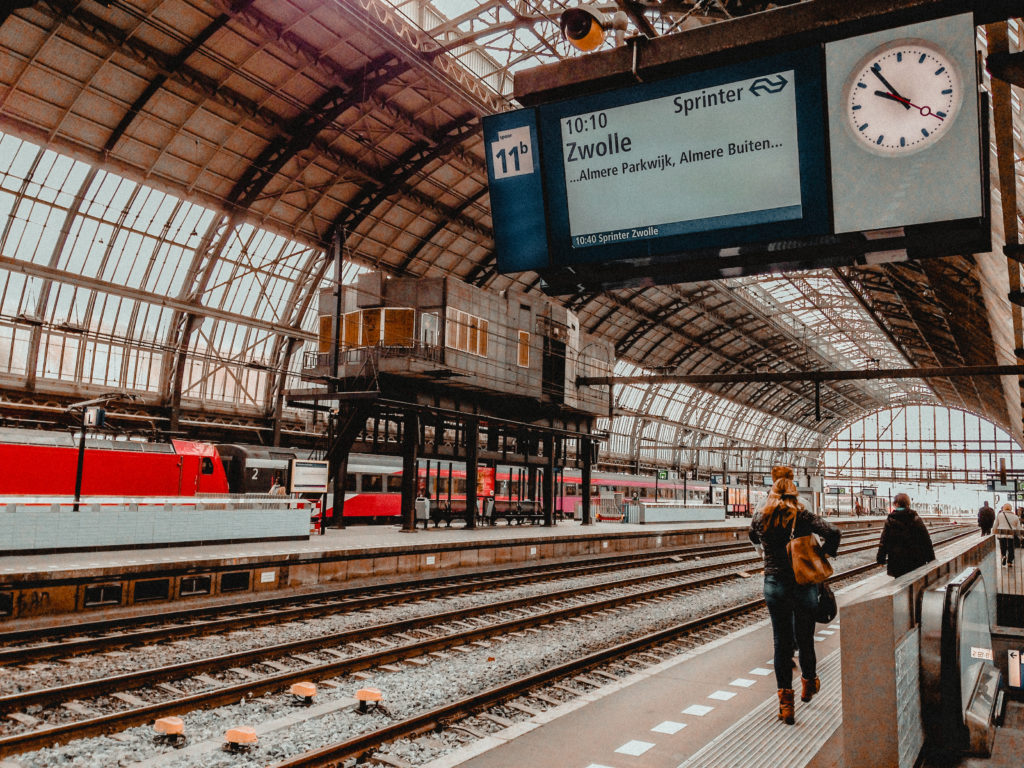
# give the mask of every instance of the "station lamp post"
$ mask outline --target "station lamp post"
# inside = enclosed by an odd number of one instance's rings
[[[66,412],[81,411],[81,430],[78,453],[74,496],[73,511],[78,512],[80,508],[80,501],[84,462],[86,432],[88,428],[99,428],[104,425],[106,410],[103,406],[120,399],[135,399],[134,395],[121,392],[114,392],[90,400],[72,404],[66,407]]]

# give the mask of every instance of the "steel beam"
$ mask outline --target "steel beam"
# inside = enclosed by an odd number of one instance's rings
[[[989,365],[977,366],[861,370],[801,371],[718,374],[656,374],[637,376],[577,377],[577,386],[590,386],[662,383],[680,383],[694,385],[741,383],[790,382],[815,382],[884,379],[931,378],[935,377],[1024,375],[1024,365]]]

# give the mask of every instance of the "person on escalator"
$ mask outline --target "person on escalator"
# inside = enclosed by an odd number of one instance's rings
[[[774,644],[774,671],[778,688],[779,706],[778,718],[788,724],[795,723],[792,658],[794,639],[798,648],[802,682],[801,701],[808,702],[820,689],[820,681],[816,674],[816,657],[814,637],[815,612],[819,593],[819,584],[800,585],[796,582],[787,546],[790,538],[817,534],[823,538],[822,550],[827,557],[836,555],[841,536],[839,529],[807,510],[798,495],[791,467],[778,466],[772,469],[773,486],[764,507],[754,515],[748,535],[753,544],[764,546],[764,594],[771,620]]]
[[[922,565],[935,559],[934,551],[928,530],[917,512],[911,509],[909,496],[905,493],[898,493],[893,500],[893,508],[884,525],[876,558],[877,564],[886,564],[889,576],[897,577],[916,569]]]

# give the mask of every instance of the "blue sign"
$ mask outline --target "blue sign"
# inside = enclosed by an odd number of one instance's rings
[[[487,157],[488,177],[499,272],[508,272],[543,269],[549,264],[545,219],[544,199],[538,155],[537,129],[533,110],[521,110],[483,118],[483,128]]]

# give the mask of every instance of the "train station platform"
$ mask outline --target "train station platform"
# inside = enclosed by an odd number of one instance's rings
[[[562,521],[551,527],[536,525],[504,525],[470,528],[458,526],[403,531],[397,526],[355,526],[327,531],[303,541],[253,542],[153,549],[68,552],[46,555],[12,555],[0,557],[0,621],[34,619],[76,612],[135,608],[153,610],[154,594],[166,601],[238,600],[239,593],[327,589],[366,583],[429,577],[506,565],[515,565],[745,540],[749,518],[729,518],[724,521],[651,524],[599,522],[584,527],[577,521]],[[882,518],[835,518],[841,527],[881,526]],[[147,599],[135,600],[137,592]]]
[[[777,719],[778,703],[772,660],[772,634],[769,621],[762,622],[648,669],[482,740],[463,751],[452,753],[429,764],[424,768],[504,768],[515,765],[555,765],[571,768],[786,768],[801,766],[828,768],[841,765],[841,701],[840,644],[841,620],[819,628],[815,636],[821,692],[808,703],[799,702],[799,668],[793,669],[797,692],[796,724],[788,727]],[[849,597],[841,594],[840,605]]]
[[[1024,710],[1018,702],[1009,706],[1005,727],[997,729],[991,756],[981,757],[925,749],[925,721],[929,718],[927,680],[918,681],[918,646],[919,618],[906,602],[965,570],[978,569],[993,583],[994,548],[992,540],[963,541],[940,548],[938,561],[898,580],[881,573],[836,592],[840,610],[835,622],[816,626],[815,643],[821,690],[808,704],[799,700],[800,667],[793,668],[796,703],[795,726],[779,722],[771,623],[766,619],[546,711],[435,760],[423,768],[505,768],[512,765],[555,765],[571,768],[905,768],[924,765],[928,768],[1020,768],[1020,747],[1024,742]],[[997,658],[1004,642],[992,636]]]

